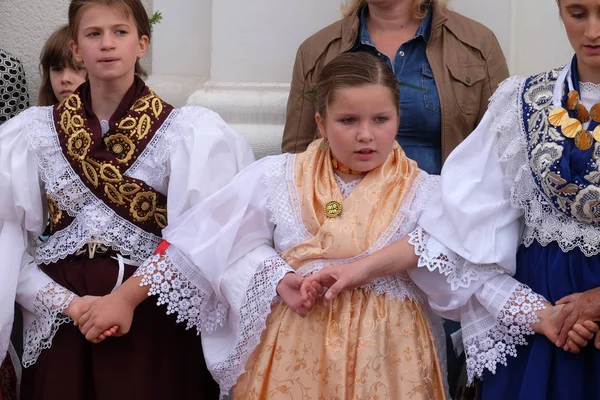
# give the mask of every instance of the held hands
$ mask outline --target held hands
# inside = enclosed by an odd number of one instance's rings
[[[366,264],[361,260],[348,264],[344,264],[325,267],[320,271],[305,278],[301,288],[302,297],[303,301],[311,302],[321,297],[326,305],[330,305],[335,298],[344,290],[353,289],[370,283],[373,279],[370,275]]]
[[[309,276],[303,277],[294,273],[287,273],[277,286],[277,292],[287,306],[302,317],[306,316],[317,304],[319,299],[323,298],[325,305],[330,305],[337,295],[344,290],[351,289],[368,284],[372,280],[368,273],[365,265],[359,261],[350,264],[338,265],[325,267],[319,272]]]
[[[559,345],[559,333],[564,324],[565,319],[564,308],[564,304],[558,304],[554,306],[546,303],[546,309],[537,312],[540,322],[531,326],[535,332],[544,335],[552,342],[556,344],[564,350],[575,354],[579,354],[581,348],[585,347],[588,343],[600,329],[597,324],[591,321],[585,321],[573,325],[570,331],[567,331],[569,339],[565,341],[563,345]]]
[[[118,291],[109,294],[98,299],[91,303],[88,310],[76,320],[76,324],[85,336],[87,340],[93,343],[98,343],[110,336],[123,336],[129,332],[132,322],[135,305],[123,298]]]
[[[567,296],[557,302],[557,305],[564,305],[560,316],[562,323],[559,327],[559,336],[556,342],[557,346],[564,347],[573,342],[573,336],[586,327],[589,332],[597,333],[599,329],[597,325],[594,321],[600,321],[600,288],[596,288],[582,293],[578,293]],[[596,348],[600,349],[600,335],[596,335],[595,344]],[[592,337],[588,334],[585,334],[589,341]],[[591,329],[594,324],[594,330]]]
[[[68,307],[64,310],[64,314],[74,320],[74,325],[78,327],[78,323],[82,316],[89,312],[91,306],[98,300],[102,298],[98,296],[86,296],[80,297],[76,296],[71,302]],[[113,336],[117,332],[118,328],[117,326],[110,326],[98,335],[96,343],[103,340],[108,337]]]

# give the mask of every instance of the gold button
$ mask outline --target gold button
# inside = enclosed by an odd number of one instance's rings
[[[326,204],[325,209],[325,214],[330,218],[334,218],[340,215],[342,211],[342,207],[340,203],[336,201],[331,201]]]

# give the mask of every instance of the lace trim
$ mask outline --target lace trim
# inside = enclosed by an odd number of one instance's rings
[[[349,195],[356,187],[362,180],[362,178],[357,179],[348,183],[344,182],[338,175],[335,175],[335,178],[339,186],[341,191],[344,198],[347,198]]]
[[[530,288],[511,279],[506,279],[502,288],[492,300],[500,304],[496,313],[493,306],[487,305],[490,314],[482,315],[483,318],[475,319],[463,324],[464,344],[467,358],[466,363],[467,367],[468,383],[472,383],[474,377],[481,378],[485,369],[495,374],[497,363],[507,366],[507,355],[517,357],[516,345],[527,345],[525,335],[535,335],[531,325],[539,322],[536,312],[545,308],[543,297],[533,293]],[[466,335],[473,331],[478,333],[475,335]],[[504,301],[497,301],[500,297]],[[508,299],[505,294],[509,293]]]
[[[436,271],[445,276],[453,291],[468,287],[475,281],[484,282],[481,294],[477,296],[483,307],[464,306],[461,317],[463,341],[467,356],[467,369],[469,384],[472,383],[474,377],[481,377],[485,368],[495,373],[497,363],[506,364],[506,354],[517,356],[516,345],[526,345],[525,335],[535,334],[529,325],[539,321],[535,312],[545,308],[543,297],[533,293],[531,289],[508,276],[502,268],[494,265],[478,265],[470,263],[445,247],[420,227],[411,233],[409,242],[414,246],[415,254],[419,256],[418,267],[426,267],[432,272]]]
[[[51,107],[38,107],[28,110],[34,115],[30,118],[25,130],[27,135],[29,149],[35,154],[41,179],[44,181],[48,195],[58,203],[60,207],[76,220],[68,227],[37,247],[36,254],[36,262],[46,264],[53,263],[72,254],[85,243],[92,239],[106,245],[138,262],[142,262],[150,256],[160,240],[157,236],[148,233],[128,221],[121,218],[111,209],[89,191],[80,178],[70,167],[62,152],[53,120]],[[157,152],[163,157],[168,152],[175,141],[181,139],[181,133],[168,129],[173,118],[177,114],[172,114],[156,135],[169,138],[168,140],[152,142],[159,147]],[[140,158],[149,158],[153,151],[149,145],[146,150],[148,155]],[[142,169],[141,165],[147,162],[142,161],[137,168],[138,174]],[[147,166],[154,161],[148,160]]]
[[[171,113],[160,128],[155,134],[142,153],[124,174],[136,179],[141,180],[161,193],[166,196],[168,189],[168,178],[169,174],[168,161],[172,148],[181,140],[181,132],[189,131],[185,127],[187,121],[179,110],[175,109]],[[180,133],[179,135],[171,133],[174,132]]]
[[[417,227],[414,231],[409,233],[409,244],[414,246],[415,255],[419,256],[418,267],[424,267],[433,272],[438,270],[440,274],[445,275],[452,291],[456,291],[460,288],[467,288],[474,282],[485,279],[498,274],[507,273],[500,266],[473,264],[467,261],[457,254],[451,251],[439,241],[431,236],[421,227]]]
[[[589,82],[579,82],[580,88],[580,94],[582,101],[589,100],[593,103],[600,101],[600,84],[596,84]]]
[[[556,242],[564,253],[579,248],[588,258],[600,254],[600,232],[590,225],[584,224],[557,211],[554,207],[544,196],[536,185],[531,172],[528,158],[525,126],[520,114],[523,107],[521,94],[524,89],[525,77],[513,77],[506,80],[498,89],[492,98],[489,110],[493,115],[493,122],[490,130],[498,136],[498,149],[500,160],[505,165],[505,180],[513,182],[511,189],[511,206],[524,210],[525,228],[523,234],[522,241],[525,246],[529,246],[535,241],[545,246],[552,242]]]
[[[192,121],[196,120],[209,110],[201,107],[184,107],[182,108],[173,110],[171,114],[165,121],[160,130],[156,132],[154,136],[143,152],[125,174],[128,176],[142,180],[163,194],[167,195],[168,187],[168,179],[170,174],[169,161],[171,153],[178,143],[185,138],[184,133],[193,131],[192,125]]]
[[[271,216],[270,221],[275,225],[274,236],[275,250],[280,253],[288,249],[295,244],[307,240],[311,236],[302,221],[300,200],[297,188],[295,184],[295,155],[290,154],[288,155],[276,156],[266,163],[263,181],[267,189],[267,207],[271,212]]]
[[[225,359],[210,368],[213,376],[220,386],[222,399],[228,395],[230,390],[244,372],[249,357],[259,343],[262,333],[266,328],[266,321],[271,311],[271,306],[278,298],[276,291],[277,285],[284,275],[294,271],[280,257],[276,256],[264,261],[255,274],[247,290],[239,312],[241,326],[237,341],[233,349]]]
[[[406,236],[410,232],[415,229],[419,215],[431,197],[433,192],[439,188],[439,176],[430,176],[423,171],[417,177],[399,208],[396,217],[390,226],[372,247],[361,254],[349,259],[329,260],[317,260],[307,263],[296,272],[303,276],[318,272],[326,266],[352,263],[366,257]],[[381,277],[362,287],[367,290],[373,290],[379,295],[385,295],[389,298],[402,300],[411,299],[421,302],[425,301],[425,296],[405,273],[401,273],[394,276]]]
[[[167,305],[167,314],[177,313],[177,323],[186,322],[186,330],[196,326],[197,332],[212,332],[224,324],[228,307],[218,300],[208,281],[203,277],[194,280],[201,286],[194,285],[185,277],[185,272],[195,268],[182,252],[178,250],[173,246],[169,246],[163,255],[155,254],[137,269],[134,276],[142,277],[140,287],[149,286],[148,296],[158,296],[157,305]]]
[[[22,361],[23,367],[29,367],[35,363],[42,350],[50,348],[53,339],[60,325],[71,322],[73,320],[62,313],[68,306],[75,297],[73,293],[53,282],[51,282],[39,291],[34,302],[34,313],[36,317],[29,326],[25,328],[24,335],[24,352]]]

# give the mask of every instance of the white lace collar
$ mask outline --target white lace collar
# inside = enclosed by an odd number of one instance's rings
[[[348,183],[344,182],[338,175],[335,175],[336,180],[345,199],[346,199],[349,195],[356,187],[362,180],[362,178],[359,178],[355,180]]]
[[[597,84],[589,82],[580,82],[580,94],[581,102],[589,109],[596,103],[600,102],[600,84]]]

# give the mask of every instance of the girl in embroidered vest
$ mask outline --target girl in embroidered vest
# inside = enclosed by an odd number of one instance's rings
[[[526,78],[514,77],[505,81],[492,98],[489,110],[476,130],[448,158],[441,175],[441,191],[436,192],[418,222],[419,228],[410,234],[410,245],[406,239],[394,245],[395,256],[404,259],[414,252],[419,255],[418,268],[409,272],[410,276],[428,295],[433,309],[443,316],[462,320],[462,344],[466,352],[469,378],[482,377],[482,399],[552,400],[597,398],[600,391],[600,335],[595,321],[600,321],[600,171],[600,0],[559,0],[557,4],[575,55],[566,66]],[[323,285],[331,287],[325,297],[331,299],[346,288],[352,288],[363,280],[401,268],[380,255],[344,267],[344,276],[333,267],[305,280],[303,291],[314,293]],[[546,309],[537,311],[531,305],[540,294],[547,300]]]
[[[405,274],[383,278],[346,293],[330,306],[315,305],[314,299],[303,302],[299,290],[304,277],[330,264],[347,263],[388,245],[413,230],[419,211],[434,188],[436,179],[419,170],[395,142],[398,122],[398,83],[392,71],[380,59],[360,52],[341,55],[325,67],[319,80],[317,121],[325,139],[314,141],[304,153],[267,157],[245,170],[228,186],[171,224],[164,233],[165,240],[152,260],[137,271],[139,288],[132,279],[107,298],[95,302],[78,322],[89,337],[96,337],[110,325],[129,326],[129,315],[137,302],[153,294],[190,326],[201,328],[207,365],[220,385],[222,397],[231,392],[234,399],[314,399],[332,396],[342,399],[386,398],[447,399],[444,371],[437,355],[445,353],[443,329],[437,317],[432,319],[419,291]]]
[[[38,105],[43,106],[49,106],[54,105],[62,101],[69,95],[75,91],[79,86],[85,82],[85,68],[83,64],[76,61],[69,47],[71,36],[68,25],[63,25],[53,32],[44,45],[40,57],[40,68],[42,75],[42,82],[39,93],[38,101]]]
[[[88,80],[59,104],[49,107],[32,107],[0,128],[0,250],[3,255],[0,272],[0,358],[6,353],[12,318],[12,301],[16,297],[24,313],[24,369],[20,399],[55,399],[92,400],[117,399],[216,398],[219,390],[204,365],[202,350],[197,335],[174,323],[176,319],[148,302],[137,307],[127,337],[111,337],[124,333],[113,328],[102,333],[106,341],[98,345],[90,343],[72,323],[93,303],[128,281],[140,264],[150,256],[158,244],[169,219],[177,217],[230,181],[236,173],[253,160],[251,149],[245,141],[230,130],[219,116],[208,110],[195,107],[175,109],[157,96],[140,78],[139,58],[144,55],[150,39],[148,18],[140,0],[73,0],[69,7],[70,46],[76,61],[86,67]],[[47,241],[36,244],[36,240],[50,218],[50,235]]]

